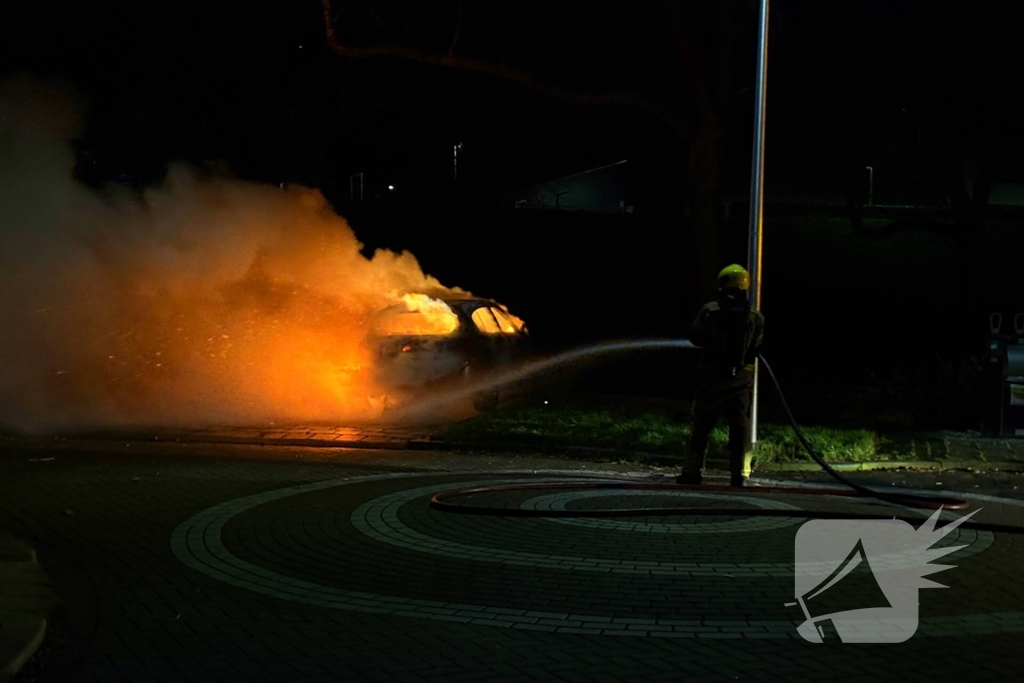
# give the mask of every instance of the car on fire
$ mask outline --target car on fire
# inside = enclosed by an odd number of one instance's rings
[[[371,320],[367,340],[375,357],[376,382],[394,396],[416,396],[433,390],[472,385],[525,358],[529,353],[530,337],[526,325],[503,305],[488,299],[476,298],[455,298],[433,299],[420,295],[409,295],[401,303],[382,310]],[[478,410],[494,407],[500,397],[497,390],[487,390],[473,395],[473,402]]]

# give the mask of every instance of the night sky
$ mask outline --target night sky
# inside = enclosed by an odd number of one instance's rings
[[[88,139],[112,167],[153,175],[170,159],[223,160],[240,175],[276,181],[321,179],[373,164],[414,176],[446,156],[455,140],[466,143],[466,179],[503,183],[542,178],[658,148],[679,154],[672,135],[645,113],[612,107],[569,107],[500,80],[384,59],[356,61],[333,56],[324,45],[319,2],[234,3],[102,2],[60,5],[9,2],[4,11],[3,62],[8,71],[24,70],[69,80],[92,102]],[[847,0],[840,2],[775,0],[773,10],[769,87],[769,170],[776,176],[820,176],[821,166],[834,166],[851,138],[915,138],[917,128],[933,138],[954,129],[972,138],[995,132],[1003,149],[1019,150],[1020,81],[1011,19],[972,5],[955,14],[903,0]],[[455,52],[520,66],[547,81],[584,91],[639,90],[680,106],[678,69],[660,2],[467,3]],[[335,2],[340,37],[362,45],[387,40],[447,52],[458,21],[460,2],[366,2]],[[730,162],[734,181],[742,185],[749,153],[754,47],[753,13],[747,11],[748,25],[740,28],[736,56]],[[721,42],[713,15],[715,4],[685,3],[700,48]],[[1004,154],[999,161],[1001,173],[1011,173],[1016,164]]]

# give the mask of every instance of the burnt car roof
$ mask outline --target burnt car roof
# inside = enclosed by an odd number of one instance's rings
[[[441,297],[435,301],[442,301],[450,306],[462,308],[464,306],[471,304],[485,306],[492,306],[506,310],[508,307],[504,304],[498,302],[493,299],[485,299],[478,297],[469,297],[460,299]],[[393,308],[400,308],[405,304],[395,303],[381,310],[389,310]]]
[[[508,312],[508,308],[504,305],[491,299],[479,298],[442,298],[436,299],[443,302],[451,308],[459,308],[488,306],[495,307]],[[403,309],[405,304],[394,304],[381,310],[381,312]]]
[[[503,306],[491,300],[479,298],[438,298],[434,300],[440,301],[446,304],[450,307],[462,307],[468,304],[472,304],[491,305],[503,308]],[[379,310],[381,312],[395,310],[405,308],[405,304],[400,303],[396,303]]]
[[[470,305],[477,306],[493,306],[507,311],[507,307],[493,300],[481,298],[445,298],[440,300],[452,307],[465,307]]]

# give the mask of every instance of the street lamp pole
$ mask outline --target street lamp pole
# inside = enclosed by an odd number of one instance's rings
[[[753,309],[760,310],[762,246],[764,144],[768,33],[769,0],[760,0],[758,67],[756,85],[757,98],[755,107],[751,185],[748,268],[751,277],[750,300]],[[751,427],[750,436],[752,445],[757,443],[759,369],[755,364],[754,384],[751,407]]]

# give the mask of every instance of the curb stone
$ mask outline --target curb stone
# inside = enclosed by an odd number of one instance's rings
[[[681,466],[683,457],[633,451],[580,447],[547,447],[508,443],[478,444],[453,442],[425,439],[411,439],[406,446],[412,450],[454,450],[459,452],[553,454],[584,460],[630,459],[640,464],[673,467]],[[965,460],[890,460],[827,463],[834,469],[841,472],[895,470],[928,470],[937,471],[960,470],[1024,472],[1024,462],[1015,461]],[[773,462],[756,465],[754,469],[761,472],[820,471],[820,466],[812,461],[798,462]]]
[[[47,615],[56,601],[49,579],[38,563],[34,550],[0,529],[0,584],[6,589],[0,596],[0,683],[5,683],[13,678],[35,654],[44,641],[47,630]]]
[[[43,617],[6,612],[0,612],[0,683],[6,683],[16,676],[35,654],[43,643],[47,629],[47,620]]]
[[[407,449],[408,440],[401,439],[380,441],[340,439],[336,440],[309,438],[284,438],[236,437],[221,435],[187,434],[164,437],[150,435],[128,434],[113,435],[99,434],[69,435],[63,438],[90,440],[162,443],[181,443],[285,446],[324,448],[391,449]]]
[[[832,468],[839,471],[918,470],[943,471],[960,470],[991,471],[1024,472],[1024,463],[1018,461],[956,460],[934,461],[906,460],[889,460],[842,463],[828,463]],[[767,463],[756,468],[762,471],[816,471],[822,469],[815,463]]]
[[[381,440],[311,438],[244,436],[234,436],[222,433],[213,434],[201,431],[161,436],[150,433],[102,433],[66,435],[62,439],[79,439],[159,443],[193,443],[352,449],[397,450],[447,450],[468,453],[497,453],[559,456],[571,459],[602,462],[627,460],[648,466],[679,467],[682,462],[681,456],[634,451],[578,446],[531,445],[519,443],[474,443],[452,442],[414,436]],[[912,459],[890,459],[869,461],[828,463],[836,471],[925,470],[937,471],[960,470],[1024,472],[1024,460],[992,460],[979,453],[980,458],[967,460],[946,457],[932,460]],[[821,468],[811,460],[794,462],[774,462],[755,464],[755,470],[765,472],[816,471]]]

